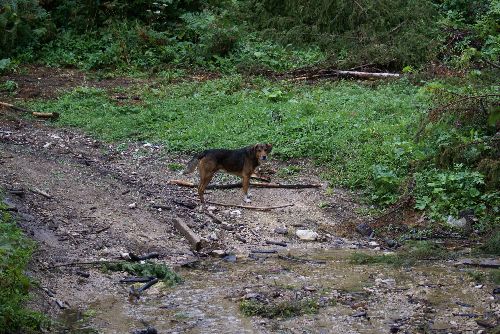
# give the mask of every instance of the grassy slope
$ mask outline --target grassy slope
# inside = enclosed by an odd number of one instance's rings
[[[62,114],[58,124],[81,127],[103,139],[116,141],[143,140],[163,142],[170,151],[189,152],[218,147],[238,147],[257,142],[272,142],[275,146],[275,152],[283,158],[298,157],[312,157],[331,166],[330,179],[338,184],[351,185],[365,185],[371,174],[372,165],[384,164],[403,174],[413,151],[411,142],[419,116],[426,110],[426,99],[418,93],[418,89],[404,81],[363,85],[352,82],[327,83],[319,85],[291,85],[272,83],[259,78],[247,83],[239,76],[230,76],[221,79],[199,83],[191,82],[162,85],[156,88],[135,87],[129,95],[140,95],[141,103],[127,103],[120,105],[104,91],[86,88],[79,88],[53,101],[36,101],[32,107],[37,110],[57,111]]]
[[[34,246],[32,241],[26,238],[7,212],[2,211],[4,205],[0,203],[0,334],[7,333],[32,333],[37,332],[41,325],[46,322],[45,318],[40,314],[26,309],[23,306],[29,296],[30,280],[24,273],[32,252]]]

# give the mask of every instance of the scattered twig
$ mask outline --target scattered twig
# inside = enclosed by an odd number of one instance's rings
[[[197,234],[192,231],[182,219],[178,218],[177,218],[173,220],[174,222],[174,226],[190,243],[193,249],[197,251],[200,250],[201,246],[201,239]]]
[[[153,258],[157,258],[159,257],[159,253],[155,252],[150,252],[152,253],[145,254],[141,256],[139,256],[133,253],[129,253],[129,258],[130,256],[131,261],[141,261]]]
[[[223,223],[222,220],[221,220],[216,216],[207,210],[204,210],[205,215],[206,215],[212,219],[214,223],[221,224]]]
[[[34,117],[48,119],[56,119],[60,117],[59,113],[55,112],[32,112],[32,114]]]
[[[321,184],[291,184],[269,183],[250,183],[250,187],[263,188],[278,188],[295,189],[314,188],[318,188],[322,186]],[[219,185],[217,184],[207,186],[206,190],[207,189],[228,189],[241,188],[243,183],[239,182],[238,183],[222,184]],[[168,183],[180,186],[193,188],[197,188],[199,186],[196,184],[188,181],[182,180],[178,180],[174,179],[169,181]]]
[[[26,113],[30,113],[35,117],[44,118],[55,119],[59,117],[59,113],[55,112],[47,112],[49,113],[43,112],[33,112],[29,110],[13,105],[9,103],[4,102],[0,102],[0,106],[8,107],[9,108],[13,110]]]
[[[52,197],[52,196],[45,192],[37,188],[29,188],[30,191],[37,194],[41,195],[46,198],[49,199],[53,198]]]
[[[138,282],[143,283],[152,281],[155,277],[154,276],[151,276],[147,277],[128,277],[120,280],[119,283],[136,283]]]
[[[287,244],[284,242],[269,240],[265,240],[266,244],[275,245],[281,246],[283,247],[287,247]]]
[[[273,254],[279,252],[276,250],[268,250],[258,249],[254,249],[250,251],[251,253],[258,254]]]
[[[179,205],[186,207],[190,209],[192,209],[196,208],[197,204],[194,202],[187,202],[175,199],[173,199],[173,202]]]
[[[108,225],[108,226],[103,227],[95,231],[88,232],[88,234],[99,234],[109,229],[112,225]]]
[[[206,201],[206,203],[223,206],[230,207],[235,207],[249,209],[262,211],[266,211],[268,210],[281,208],[293,206],[294,205],[293,203],[282,205],[273,206],[261,207],[245,205],[231,204],[222,203],[210,201]]]
[[[138,289],[135,289],[135,287],[131,285],[130,294],[131,295],[137,298],[141,295],[140,294],[154,285],[159,282],[159,280],[158,278],[154,278],[148,282],[144,285]]]

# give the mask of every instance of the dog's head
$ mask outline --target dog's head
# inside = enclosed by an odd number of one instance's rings
[[[253,150],[257,159],[260,160],[266,160],[269,153],[271,152],[272,148],[272,144],[257,144],[253,146]]]

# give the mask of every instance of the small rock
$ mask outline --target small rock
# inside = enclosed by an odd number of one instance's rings
[[[375,284],[378,286],[384,286],[384,285],[388,287],[393,287],[397,284],[396,283],[395,279],[390,278],[386,279],[376,278],[375,280]]]
[[[492,292],[492,294],[500,294],[500,287],[496,287]]]
[[[209,211],[215,211],[217,208],[214,206],[208,206],[207,209]]]
[[[362,235],[363,236],[369,237],[370,236],[373,234],[373,229],[366,223],[361,223],[356,226],[356,231]]]
[[[231,263],[235,263],[236,261],[236,255],[232,254],[229,254],[225,256],[224,255],[223,260]]]
[[[478,285],[476,285],[475,288],[480,289],[482,289],[484,285],[480,284]]]
[[[318,233],[315,232],[310,230],[297,230],[296,233],[296,235],[299,239],[307,241],[313,241],[317,239],[318,237]]]
[[[284,227],[278,227],[274,229],[274,233],[279,234],[286,235],[288,233],[288,229]]]
[[[391,239],[387,239],[386,242],[387,247],[392,248],[394,248],[398,246],[398,242],[395,240]]]
[[[129,210],[130,209],[135,209],[137,205],[136,204],[135,202],[128,205]]]
[[[213,250],[212,249],[211,254],[218,257],[222,257],[226,255],[226,252],[223,250],[222,250],[216,249],[218,250]]]
[[[399,331],[400,327],[398,324],[392,324],[390,327],[390,333],[397,333]]]
[[[120,252],[120,256],[122,259],[129,260],[131,259],[130,254],[126,252],[122,252],[121,254]]]
[[[233,216],[237,217],[241,216],[242,212],[241,214],[241,210],[232,210],[231,212],[230,210],[230,215]]]
[[[314,287],[312,286],[305,286],[302,288],[306,291],[313,292],[318,290]]]
[[[379,244],[375,241],[370,241],[369,244],[369,246],[374,246],[372,247],[379,246]]]
[[[51,146],[53,144],[51,142],[47,142],[44,146],[43,144],[43,148],[47,148]]]
[[[446,222],[449,226],[457,228],[463,228],[466,226],[467,222],[466,218],[464,217],[459,219],[455,219],[452,215],[448,216],[448,217]]]
[[[218,240],[218,238],[215,232],[213,232],[207,237],[211,240],[216,241]]]
[[[143,147],[150,147],[154,146],[150,143],[147,143],[143,144]]]
[[[260,297],[261,296],[257,293],[255,293],[251,292],[253,293],[248,293],[243,296],[243,299],[259,299]]]

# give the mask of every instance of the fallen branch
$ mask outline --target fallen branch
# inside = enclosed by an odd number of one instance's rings
[[[139,282],[140,283],[144,283],[152,281],[155,277],[154,276],[150,276],[148,277],[128,277],[120,280],[119,283],[135,283]]]
[[[59,113],[55,112],[33,112],[23,108],[15,106],[9,103],[4,102],[0,102],[0,106],[8,107],[9,108],[13,110],[26,113],[30,113],[35,117],[52,119],[56,119],[59,117]]]
[[[177,219],[174,219],[174,226],[190,243],[193,249],[197,251],[200,250],[201,246],[201,238],[188,227],[184,221],[179,218],[175,218]]]
[[[314,188],[318,188],[322,186],[321,184],[291,184],[269,183],[250,183],[250,187],[263,188],[278,188],[295,189]],[[207,186],[206,190],[207,189],[228,189],[241,188],[243,183],[239,182],[238,183],[224,184],[218,185],[216,184]],[[197,188],[198,184],[183,180],[171,180],[167,183],[180,186],[192,188]]]
[[[0,106],[3,106],[11,109],[14,110],[27,113],[31,113],[32,112],[28,110],[20,107],[15,106],[9,103],[4,102],[0,102]]]
[[[137,261],[141,261],[153,258],[157,258],[159,257],[159,253],[155,252],[150,252],[152,253],[145,254],[141,256],[139,256],[133,253],[129,253],[129,256],[131,260],[137,262]]]
[[[32,116],[39,118],[50,119],[56,119],[60,116],[59,113],[55,112],[47,112],[49,113],[41,112],[32,112]]]
[[[37,194],[41,195],[46,198],[49,199],[53,198],[52,197],[52,196],[45,192],[37,188],[29,188],[30,191]]]
[[[139,298],[141,293],[148,289],[160,281],[159,280],[158,278],[154,278],[148,282],[144,285],[138,289],[134,289],[136,288],[133,286],[131,286],[130,291],[129,290],[130,295],[136,298]]]
[[[250,252],[256,254],[274,254],[278,252],[277,250],[267,250],[257,249],[253,249],[255,250],[251,250]]]
[[[287,244],[284,242],[277,241],[271,240],[266,240],[265,242],[266,244],[282,246],[283,247],[287,247]]]
[[[302,76],[289,79],[289,81],[299,81],[317,79],[325,78],[342,77],[356,78],[367,79],[395,78],[401,77],[399,73],[379,73],[367,72],[355,71],[333,70],[322,70],[314,74],[307,74]]]
[[[253,210],[266,211],[268,210],[281,208],[293,206],[294,205],[293,203],[282,205],[275,206],[259,207],[246,205],[230,204],[215,202],[210,201],[206,201],[206,203],[223,206],[228,207],[235,207],[249,209]]]

